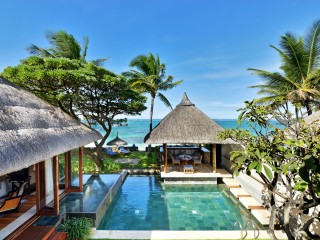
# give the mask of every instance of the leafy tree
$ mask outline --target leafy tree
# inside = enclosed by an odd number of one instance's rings
[[[271,235],[275,240],[274,229],[275,223],[279,222],[288,236],[288,239],[295,239],[301,237],[318,239],[319,236],[313,234],[310,229],[313,223],[319,221],[320,187],[320,142],[319,133],[320,135],[319,120],[311,125],[305,124],[300,118],[289,112],[273,106],[263,106],[255,104],[255,102],[246,102],[246,106],[242,109],[238,119],[240,121],[247,120],[253,123],[255,135],[243,130],[227,130],[219,135],[221,139],[231,138],[244,146],[244,148],[239,147],[232,152],[230,158],[233,163],[234,174],[237,175],[241,172],[250,175],[254,172],[260,176],[259,180],[264,184],[265,188],[262,198],[266,207],[271,208],[271,214],[269,228]],[[271,124],[270,120],[275,118],[282,119],[282,122],[287,123],[285,130],[281,130]],[[296,226],[292,227],[294,221]]]
[[[283,103],[289,102],[298,108],[300,104],[307,109],[308,116],[312,114],[312,104],[319,105],[320,91],[320,38],[320,20],[317,20],[311,27],[304,38],[299,38],[292,34],[288,33],[281,37],[280,44],[280,49],[274,46],[270,46],[279,53],[282,63],[280,69],[282,70],[283,74],[279,72],[270,72],[253,68],[249,68],[253,73],[261,77],[265,84],[253,86],[252,87],[260,89],[258,93],[268,96],[255,100],[261,103],[279,101]]]
[[[144,55],[140,55],[136,57],[130,62],[129,66],[133,68],[135,67],[137,70],[132,69],[128,72],[123,73],[124,76],[128,77],[132,87],[140,92],[145,93],[149,93],[151,98],[150,119],[150,132],[152,129],[152,125],[154,105],[154,101],[157,96],[167,107],[173,109],[169,101],[160,91],[165,91],[171,89],[175,87],[183,82],[183,80],[173,82],[173,76],[169,75],[166,77],[165,73],[166,69],[166,65],[160,61],[160,59],[158,55],[155,57],[151,52],[148,56]]]
[[[85,64],[78,60],[71,60],[64,58],[42,58],[34,56],[21,61],[20,65],[4,69],[2,75],[18,85],[37,95],[41,98],[56,106],[58,106],[64,111],[79,119],[83,118],[88,126],[97,125],[101,126],[105,133],[102,139],[99,143],[95,142],[96,148],[93,156],[95,163],[99,168],[102,164],[102,147],[111,131],[113,123],[117,122],[122,123],[122,120],[115,120],[115,116],[128,115],[138,115],[147,108],[144,105],[146,101],[145,97],[131,89],[127,80],[123,77],[91,63]]]
[[[50,58],[62,58],[75,59],[85,63],[86,61],[86,57],[89,44],[89,38],[87,37],[84,38],[84,44],[82,48],[79,43],[72,34],[68,34],[67,32],[63,31],[56,32],[47,32],[46,37],[51,46],[50,48],[42,48],[32,43],[27,49],[30,54],[38,56],[45,58],[49,57]],[[102,66],[107,59],[103,58],[105,59],[100,59],[89,61],[98,66]]]

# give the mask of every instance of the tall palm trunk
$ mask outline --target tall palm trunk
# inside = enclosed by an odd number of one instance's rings
[[[152,130],[152,124],[153,116],[154,102],[155,96],[152,96],[151,94],[151,100],[150,115],[150,121],[149,130],[149,134]],[[151,154],[151,144],[149,144],[148,147],[148,154]]]
[[[306,107],[308,116],[311,115],[312,115],[312,109],[310,101],[306,101],[305,105]]]

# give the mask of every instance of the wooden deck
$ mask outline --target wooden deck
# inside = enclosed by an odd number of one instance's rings
[[[18,212],[14,212],[8,213],[5,214],[0,217],[0,231],[17,219],[34,206],[35,206],[36,202],[36,196],[34,195],[23,196],[23,202],[19,207]]]

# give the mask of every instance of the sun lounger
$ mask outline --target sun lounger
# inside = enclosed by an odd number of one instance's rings
[[[4,202],[0,208],[0,214],[1,214],[13,211],[17,211],[19,207],[21,199],[22,199],[22,196],[16,196],[18,197],[6,198]]]
[[[110,155],[111,156],[117,155],[118,154],[111,149],[113,148],[106,148],[106,154]]]
[[[124,146],[119,146],[118,149],[120,153],[125,154],[129,154],[130,152],[130,151],[125,149]]]

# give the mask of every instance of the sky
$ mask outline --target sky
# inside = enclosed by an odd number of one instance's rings
[[[261,80],[249,72],[247,68],[255,68],[271,71],[279,71],[280,61],[276,52],[269,45],[279,46],[280,37],[289,31],[302,37],[314,21],[320,18],[320,0],[267,0],[160,0],[49,0],[11,0],[1,2],[0,27],[1,31],[0,44],[0,73],[6,66],[16,66],[20,60],[30,56],[26,49],[31,43],[43,47],[50,47],[45,37],[46,32],[63,30],[71,34],[81,43],[86,35],[90,39],[87,60],[109,57],[104,67],[118,74],[130,70],[129,63],[137,55],[150,53],[159,54],[161,61],[167,65],[166,74],[174,76],[175,80],[184,80],[183,84],[163,93],[174,107],[181,101],[184,91],[195,105],[210,117],[216,119],[233,119],[238,117],[237,109],[244,107],[244,102],[258,97],[256,89],[248,88],[250,86],[260,84]],[[161,101],[155,100],[154,118],[161,119],[170,111]],[[139,116],[127,118],[149,118],[149,100],[147,101],[148,109]]]

